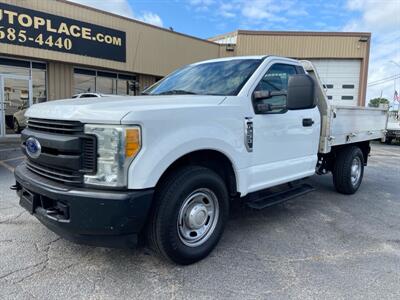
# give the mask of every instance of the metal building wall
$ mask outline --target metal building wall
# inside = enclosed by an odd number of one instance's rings
[[[48,85],[48,100],[63,99],[72,97],[73,87],[73,65],[60,62],[49,62],[47,70],[48,70],[47,76],[48,80],[47,79]]]
[[[336,33],[331,33],[323,32],[319,33],[313,32],[261,32],[238,31],[237,55],[255,55],[266,54],[302,58],[365,58],[368,50],[368,43],[359,41],[361,36],[365,36],[366,33]]]

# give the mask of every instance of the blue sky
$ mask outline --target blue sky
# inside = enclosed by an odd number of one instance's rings
[[[172,27],[175,31],[199,37],[206,38],[238,29],[265,30],[324,31],[364,31],[372,33],[372,41],[368,82],[372,82],[395,75],[400,73],[400,0],[352,0],[330,1],[268,0],[143,0],[72,0],[82,4],[94,7],[166,28]],[[367,99],[380,96],[381,92],[388,99],[393,99],[394,89],[400,90],[400,78],[382,84],[369,86],[367,92]]]
[[[129,0],[130,5],[139,16],[151,13],[159,16],[164,27],[171,27],[178,31],[204,38],[239,29],[266,30],[297,30],[340,31],[347,23],[349,19],[356,18],[361,12],[339,9],[346,7],[346,2],[342,1],[323,2],[319,1],[306,1],[302,2],[290,1],[228,1],[206,0],[192,0],[188,1],[180,0],[174,0],[143,1]]]

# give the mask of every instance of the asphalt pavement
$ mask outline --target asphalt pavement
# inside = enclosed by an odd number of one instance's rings
[[[193,265],[182,267],[161,260],[145,247],[134,250],[108,249],[77,245],[62,239],[47,229],[19,206],[16,194],[8,188],[14,183],[12,170],[23,159],[17,145],[3,143],[0,147],[0,299],[220,299],[400,299],[400,146],[374,144],[369,163],[360,190],[355,195],[347,196],[334,192],[331,175],[311,177],[308,181],[316,187],[316,191],[285,203],[260,211],[239,207],[234,208],[222,240],[209,257]]]

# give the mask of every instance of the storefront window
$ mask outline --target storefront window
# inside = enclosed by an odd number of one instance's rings
[[[33,104],[45,102],[47,100],[46,81],[46,64],[38,63],[32,63],[32,91],[33,93],[32,98]]]
[[[119,74],[118,77],[117,86],[118,84],[117,93],[119,95],[134,95],[134,90],[133,88],[136,77],[131,75]]]
[[[33,62],[0,57],[0,74],[2,77],[4,85],[0,97],[0,106],[4,106],[4,110],[0,112],[0,134],[5,134],[20,133],[22,129],[26,126],[26,119],[24,115],[31,103],[34,104],[47,101],[46,77],[47,67],[46,63]],[[32,93],[30,96],[30,89],[32,89]]]
[[[105,94],[116,94],[117,86],[117,74],[113,73],[104,72],[98,71],[97,73],[96,84],[96,88],[97,92]]]
[[[29,76],[30,74],[30,62],[28,61],[23,61],[5,58],[0,58],[0,74],[7,74],[18,75]]]
[[[47,100],[46,75],[47,71],[47,67],[46,63],[34,62],[4,58],[0,58],[0,74],[7,75],[15,75],[30,76],[32,81],[32,93],[33,91],[32,100],[33,104],[44,102]],[[22,96],[23,92],[21,95],[21,99],[25,98]]]
[[[96,72],[91,70],[81,69],[75,69],[74,74],[74,82],[75,94],[77,94],[87,92],[95,92],[96,90]]]
[[[96,92],[104,94],[135,95],[134,88],[136,80],[136,76],[127,74],[119,74],[110,72],[91,70],[87,69],[75,68],[74,71],[74,80],[75,94],[83,93],[88,92]]]

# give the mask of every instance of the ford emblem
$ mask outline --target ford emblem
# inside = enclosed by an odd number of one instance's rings
[[[37,139],[33,137],[29,137],[26,141],[26,151],[29,157],[30,157],[35,159],[39,157],[41,153],[41,145]]]

